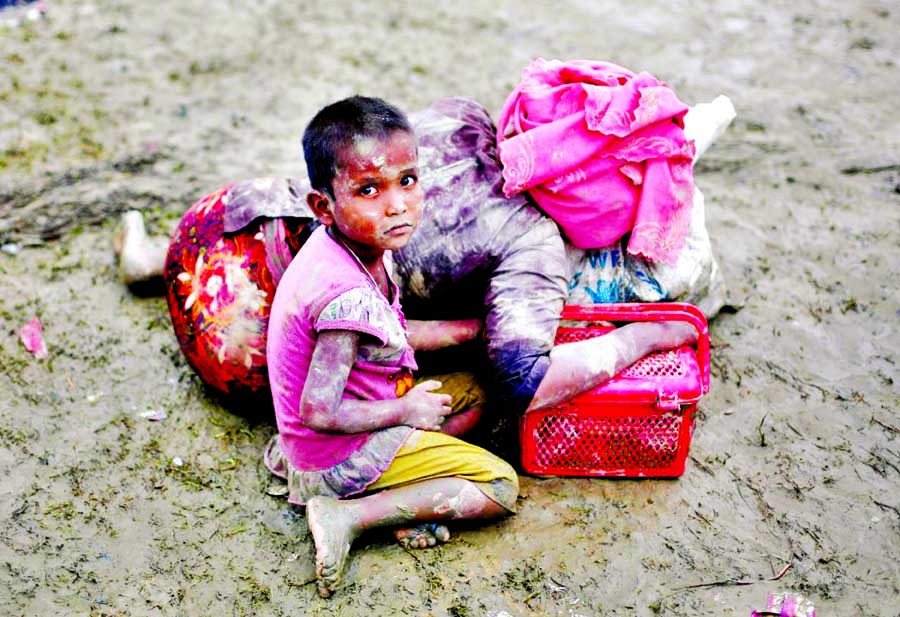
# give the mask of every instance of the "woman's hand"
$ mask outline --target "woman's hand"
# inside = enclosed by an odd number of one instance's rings
[[[409,345],[415,350],[420,351],[433,350],[474,340],[481,335],[483,327],[483,320],[475,318],[462,320],[445,320],[425,321],[409,320],[407,324]]]
[[[688,323],[679,321],[668,321],[655,323],[657,335],[653,340],[652,345],[655,350],[663,350],[675,348],[684,345],[695,345],[698,340],[698,333],[694,326]]]

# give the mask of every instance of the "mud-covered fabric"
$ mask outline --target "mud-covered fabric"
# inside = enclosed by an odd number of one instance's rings
[[[391,465],[380,478],[369,486],[369,490],[382,490],[407,486],[415,483],[439,478],[454,477],[470,481],[486,496],[512,513],[516,513],[516,502],[518,495],[518,479],[515,471],[510,464],[484,449],[440,432],[426,431],[415,431],[398,452]]]
[[[714,317],[725,303],[727,293],[722,275],[714,255],[705,223],[705,204],[702,192],[695,188],[689,228],[682,247],[674,264],[652,262],[627,252],[628,235],[604,248],[586,250],[578,249],[567,242],[567,253],[570,262],[568,304],[594,304],[601,303],[674,301],[695,304],[709,318]]]
[[[224,222],[232,196],[259,190],[260,181],[234,182],[198,200],[185,213],[173,234],[168,251],[164,272],[170,316],[179,345],[189,363],[205,383],[225,393],[245,393],[267,388],[268,381],[265,352],[268,319],[278,277],[303,243],[307,234],[307,220],[291,217],[272,219],[254,217],[250,223],[234,233],[225,233]]]
[[[344,460],[324,469],[307,471],[298,469],[293,466],[285,453],[281,434],[275,433],[266,446],[263,457],[266,466],[273,474],[287,481],[287,493],[289,502],[303,506],[310,498],[316,496],[326,496],[338,498],[350,497],[361,493],[389,467],[394,457],[414,429],[404,426],[394,426],[374,432],[365,443]]]
[[[224,214],[223,230],[226,234],[240,231],[260,217],[271,218],[304,218],[311,221],[315,217],[307,207],[305,199],[309,189],[307,180],[273,177],[263,177],[234,183],[231,188]]]

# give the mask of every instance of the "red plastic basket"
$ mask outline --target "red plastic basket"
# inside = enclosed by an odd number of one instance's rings
[[[699,333],[696,350],[687,346],[651,354],[635,363],[598,388],[578,396],[562,405],[526,413],[519,422],[523,471],[536,475],[569,476],[675,477],[683,474],[692,435],[698,400],[709,391],[709,338],[706,318],[695,306],[682,303],[627,303],[618,304],[566,306],[561,320],[583,322],[588,325],[561,325],[556,336],[557,344],[605,335],[615,327],[596,322],[667,321],[684,321],[693,325]]]

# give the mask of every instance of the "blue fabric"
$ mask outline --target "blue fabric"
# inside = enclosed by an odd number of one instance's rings
[[[550,358],[545,349],[531,349],[524,345],[494,350],[492,363],[495,368],[493,383],[494,402],[510,416],[516,417],[524,413],[531,402],[537,389],[549,368]]]
[[[0,0],[0,9],[17,6],[21,6],[32,3],[36,0]]]

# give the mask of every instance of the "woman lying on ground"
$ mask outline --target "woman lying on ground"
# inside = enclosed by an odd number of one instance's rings
[[[524,411],[554,405],[594,388],[647,353],[692,342],[695,332],[683,324],[632,323],[601,338],[555,346],[554,337],[563,303],[682,300],[696,302],[711,316],[721,304],[718,275],[703,221],[702,194],[693,192],[682,241],[673,263],[655,262],[629,252],[630,227],[608,246],[592,249],[576,248],[560,230],[560,225],[535,205],[528,192],[504,194],[505,179],[497,155],[498,134],[486,109],[471,100],[453,97],[410,116],[419,142],[420,181],[425,189],[425,208],[419,230],[407,246],[389,256],[411,329],[417,320],[482,320],[485,342],[454,361],[477,367],[485,356],[483,380],[489,394],[491,448],[513,457],[509,428]],[[226,394],[267,389],[265,355],[268,312],[279,278],[316,225],[303,197],[308,191],[307,180],[266,178],[233,183],[191,205],[169,243],[164,270],[170,312],[182,352],[205,382]],[[160,249],[146,238],[139,215],[128,213],[121,253],[124,279],[133,280],[161,272],[163,261]],[[692,141],[701,152],[731,119],[711,123],[705,110]],[[681,121],[688,108],[682,105],[659,122]],[[635,165],[624,171],[635,182]]]

